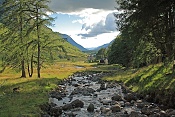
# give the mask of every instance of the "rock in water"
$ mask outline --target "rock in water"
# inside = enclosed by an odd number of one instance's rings
[[[77,99],[72,102],[71,103],[72,107],[75,108],[79,108],[77,107],[83,108],[84,106],[84,104],[81,100]]]
[[[126,100],[130,102],[130,101],[135,100],[136,100],[136,99],[135,95],[131,93],[127,93],[124,98]]]
[[[91,103],[90,103],[87,109],[88,112],[94,112],[94,105]]]
[[[121,101],[122,99],[121,95],[117,94],[114,94],[111,99],[115,101]]]
[[[120,105],[117,104],[113,106],[109,109],[111,109],[113,113],[118,112],[122,111],[121,110],[121,109]]]
[[[62,114],[62,108],[60,107],[53,107],[52,109],[51,107],[50,114],[51,116],[58,117]]]

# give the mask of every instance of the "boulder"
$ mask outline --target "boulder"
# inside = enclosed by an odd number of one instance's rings
[[[59,117],[62,113],[62,108],[60,107],[54,107],[50,109],[49,115],[56,117]]]
[[[113,113],[118,112],[122,111],[121,110],[121,106],[117,104],[113,106],[112,105],[110,109],[111,109]]]
[[[67,104],[62,107],[62,108],[64,111],[71,110],[73,108],[71,104]]]
[[[148,107],[150,106],[144,106],[141,110],[142,113],[148,115],[150,115],[152,113],[152,109],[150,108]]]
[[[111,99],[115,101],[122,101],[122,99],[121,95],[117,94],[114,94]]]
[[[102,114],[106,114],[111,111],[110,110],[109,108],[101,107],[100,109]]]
[[[88,112],[94,112],[94,105],[91,103],[90,103],[87,109]]]
[[[59,100],[62,100],[63,97],[66,97],[66,94],[63,92],[53,91],[49,93],[50,95],[50,97],[55,98]]]
[[[100,90],[106,90],[107,88],[105,83],[102,83],[100,87]]]
[[[125,100],[129,101],[136,100],[136,96],[135,95],[131,93],[127,93],[124,97]]]
[[[79,108],[77,107],[83,108],[84,106],[84,104],[81,100],[77,99],[73,101],[72,100],[71,104],[73,108]]]

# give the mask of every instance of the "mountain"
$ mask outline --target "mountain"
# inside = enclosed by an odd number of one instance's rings
[[[84,48],[84,47],[77,43],[69,36],[65,34],[60,34],[61,37],[72,45],[76,47],[82,51],[88,51],[88,49]]]
[[[58,54],[59,53],[58,57],[61,59],[65,59],[74,60],[82,58],[84,58],[82,59],[86,58],[86,54],[81,51],[77,48],[62,38],[60,34],[59,36],[57,32],[53,32],[52,29],[49,28],[45,26],[46,27],[43,27],[41,31],[44,32],[46,32],[50,38],[54,39],[52,40],[58,40],[54,43],[53,44],[58,47],[58,52],[59,50]]]
[[[103,48],[106,48],[111,44],[109,43],[102,45],[94,49],[95,50],[97,51]]]
[[[99,50],[103,48],[107,48],[112,44],[114,40],[111,41],[111,42],[97,47],[95,48],[89,48],[89,50],[99,51]]]

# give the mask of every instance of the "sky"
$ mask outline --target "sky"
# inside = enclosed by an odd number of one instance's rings
[[[63,33],[61,34],[66,34],[70,36],[79,44],[86,48],[88,48],[97,47],[110,42],[120,33],[116,30],[115,18],[113,14],[117,12],[115,9],[116,4],[114,0],[52,0],[49,4],[50,9],[52,9],[55,13],[51,14],[51,17],[55,17],[55,21],[53,22],[54,26],[50,27],[53,31]]]

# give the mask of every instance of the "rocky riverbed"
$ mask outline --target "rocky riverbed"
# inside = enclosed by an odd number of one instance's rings
[[[101,80],[102,77],[109,74],[110,73],[105,73],[99,72],[101,73],[89,72],[84,72],[82,73],[76,73],[68,78],[62,81],[55,90],[50,92],[49,95],[49,99],[48,103],[41,105],[40,107],[43,112],[42,116],[45,117],[175,117],[175,110],[173,109],[167,109],[165,110],[161,109],[159,105],[145,101],[147,97],[143,97],[136,94],[128,90],[122,83],[116,82],[109,82]]]

